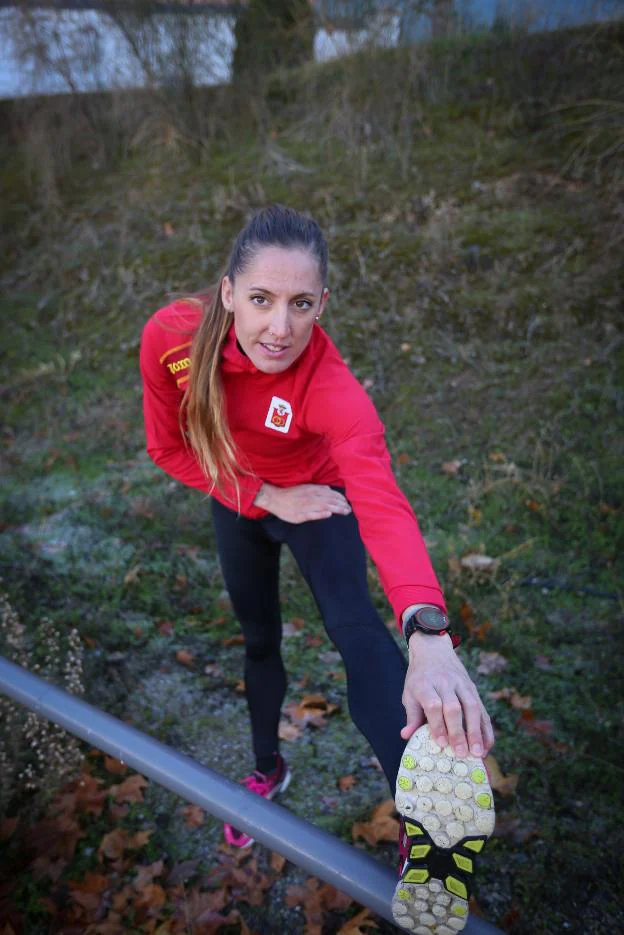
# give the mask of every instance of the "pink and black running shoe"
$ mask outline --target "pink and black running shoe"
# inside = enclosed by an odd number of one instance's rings
[[[256,770],[250,775],[240,781],[250,791],[270,800],[277,794],[286,790],[291,780],[291,773],[283,757],[278,754],[278,765],[270,774],[265,774]],[[229,845],[241,848],[250,847],[254,842],[254,838],[238,830],[229,824],[224,824],[224,831],[225,840]]]

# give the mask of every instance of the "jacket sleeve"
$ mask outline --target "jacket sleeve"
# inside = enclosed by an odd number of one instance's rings
[[[395,479],[385,439],[385,431],[371,400],[343,362],[332,366],[331,371],[324,380],[312,381],[309,391],[305,417],[309,429],[325,436],[329,443],[330,454],[342,477],[348,499],[357,518],[362,539],[378,570],[384,591],[402,630],[401,614],[410,604],[431,603],[446,610],[444,597],[431,563],[416,517]]]
[[[162,358],[168,344],[173,344],[171,333],[161,327],[154,316],[145,325],[142,335],[140,353],[140,366],[143,388],[143,411],[148,454],[159,467],[176,480],[213,496],[229,508],[237,510],[239,505],[234,484],[230,482],[221,484],[221,490],[217,489],[210,478],[206,476],[193,450],[182,434],[179,422],[179,416],[182,392],[178,387],[175,374],[170,373]],[[242,475],[239,480],[240,494],[240,510],[248,515],[255,512],[253,501],[263,483],[261,479]]]

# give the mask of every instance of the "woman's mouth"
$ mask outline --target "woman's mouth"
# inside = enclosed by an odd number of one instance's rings
[[[270,343],[260,342],[260,344],[263,349],[269,356],[274,357],[278,357],[282,355],[287,351],[289,346],[285,345],[275,344]]]

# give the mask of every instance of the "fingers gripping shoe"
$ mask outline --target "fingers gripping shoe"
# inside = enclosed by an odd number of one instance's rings
[[[453,935],[463,929],[468,919],[468,903],[477,855],[481,852],[493,830],[495,824],[493,797],[485,765],[478,757],[457,757],[449,746],[442,750],[430,736],[429,728],[426,723],[412,735],[404,751],[397,779],[395,803],[400,816],[399,880],[392,902],[393,915],[399,926],[418,935]]]
[[[250,791],[270,800],[279,793],[285,791],[291,781],[291,772],[282,756],[278,754],[278,764],[275,770],[267,775],[256,770],[250,775],[240,781]],[[254,842],[254,838],[236,829],[231,824],[224,824],[224,836],[227,843],[233,846],[243,848],[251,846]]]

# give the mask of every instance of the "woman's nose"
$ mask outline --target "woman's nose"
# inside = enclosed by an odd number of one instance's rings
[[[288,308],[279,306],[281,307],[275,307],[270,319],[269,329],[272,334],[277,337],[285,337],[289,335],[290,331],[290,318]]]

